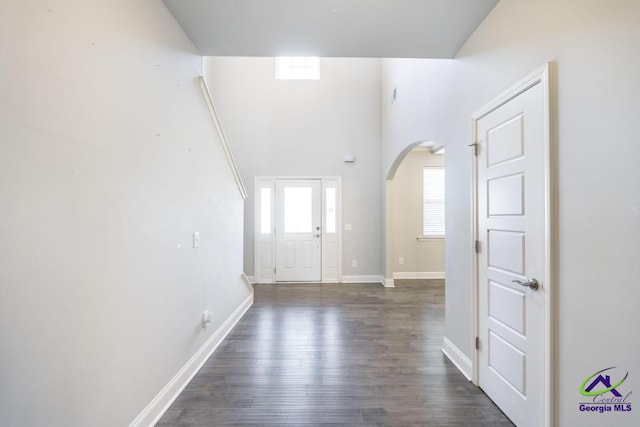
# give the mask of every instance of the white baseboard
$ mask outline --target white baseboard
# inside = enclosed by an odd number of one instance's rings
[[[380,275],[343,275],[342,278],[341,283],[378,283],[385,284],[385,278]]]
[[[443,342],[443,346],[441,350],[444,354],[460,371],[467,379],[467,380],[471,381],[472,377],[472,363],[470,359],[456,346],[451,342],[448,338],[444,337]]]
[[[445,279],[445,272],[394,272],[392,276],[394,280],[395,279]]]
[[[162,416],[219,345],[252,305],[254,296],[252,292],[234,311],[180,370],[136,418],[131,423],[129,427],[145,427],[155,425]]]
[[[389,279],[385,278],[384,286],[390,288],[395,288],[394,279]]]
[[[242,279],[245,284],[249,286],[252,291],[253,289],[252,284],[256,283],[255,282],[255,277],[253,276],[248,276],[244,273],[242,273],[241,276]]]
[[[334,279],[326,279],[316,283],[372,283],[385,283],[385,279],[381,276],[375,275],[354,275],[350,276],[342,276],[342,280]],[[254,276],[248,276],[243,273],[243,281],[248,284],[265,283],[275,283],[271,280],[257,283]],[[281,283],[287,283],[285,282],[278,282]],[[299,283],[297,282],[290,282],[293,283]],[[393,282],[391,285],[393,288]]]

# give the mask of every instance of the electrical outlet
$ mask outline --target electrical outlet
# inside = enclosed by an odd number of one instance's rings
[[[404,257],[399,257],[398,259],[398,263],[399,265],[403,265],[404,263]]]
[[[352,266],[353,268],[357,268],[358,264],[357,260],[352,260]]]
[[[205,310],[202,314],[202,328],[205,329],[212,323],[213,319],[213,312],[211,312],[207,310]]]

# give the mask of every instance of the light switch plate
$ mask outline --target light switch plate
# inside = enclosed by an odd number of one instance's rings
[[[199,232],[194,232],[193,235],[193,247],[195,248],[199,248],[200,246],[200,236]]]

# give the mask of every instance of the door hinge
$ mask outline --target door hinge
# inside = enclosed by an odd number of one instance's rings
[[[478,350],[479,350],[480,345],[480,341],[479,337],[475,337],[475,349]]]
[[[275,276],[276,273],[276,268],[274,266],[273,272]]]
[[[480,253],[481,249],[481,242],[479,240],[475,240],[474,247],[475,253]]]
[[[477,156],[478,154],[478,145],[479,145],[477,141],[476,141],[473,143],[468,145],[469,147],[473,147],[474,156]]]

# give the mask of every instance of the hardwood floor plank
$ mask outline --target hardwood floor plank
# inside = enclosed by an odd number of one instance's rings
[[[513,425],[482,391],[469,382],[441,353],[444,324],[444,283],[441,279],[407,282],[399,281],[393,290],[374,284],[261,284],[255,286],[255,303],[160,420],[157,426],[220,426],[224,425],[263,426],[507,426]]]

